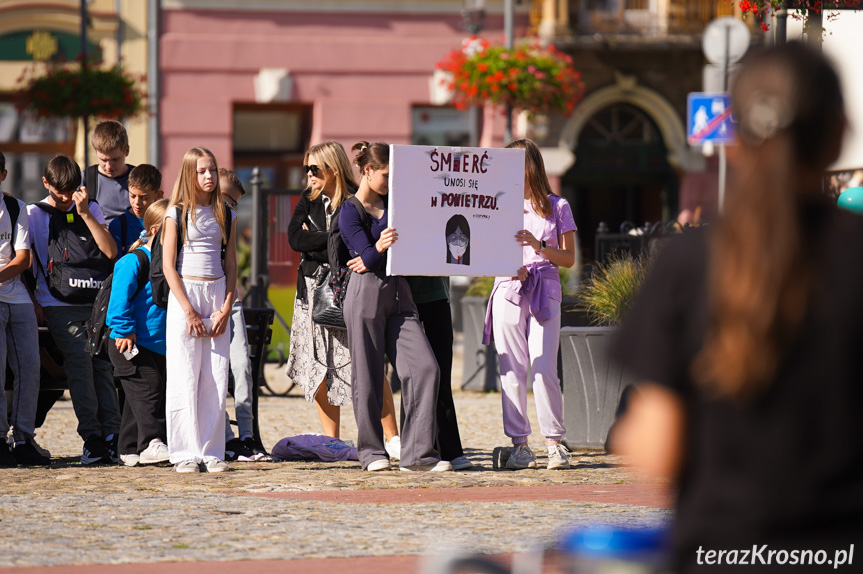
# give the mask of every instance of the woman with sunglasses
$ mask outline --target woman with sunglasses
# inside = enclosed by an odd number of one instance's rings
[[[347,345],[347,332],[343,329],[330,329],[313,323],[311,313],[312,296],[316,273],[322,267],[328,267],[328,236],[337,225],[341,206],[357,189],[349,159],[342,145],[334,141],[325,141],[310,148],[304,158],[304,169],[308,179],[308,186],[294,210],[288,228],[288,238],[291,248],[303,255],[299,269],[290,340],[290,350],[286,372],[293,382],[302,388],[307,400],[316,403],[324,435],[340,437],[340,407],[351,403],[351,360]],[[384,400],[382,422],[386,444],[395,444],[398,437],[392,394],[386,384],[387,391]],[[394,450],[391,454],[398,459],[398,453]]]

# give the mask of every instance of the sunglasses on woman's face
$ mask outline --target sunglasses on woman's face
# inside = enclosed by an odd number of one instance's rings
[[[305,173],[310,174],[315,177],[317,177],[321,174],[322,170],[319,166],[315,165],[304,165],[303,168]]]

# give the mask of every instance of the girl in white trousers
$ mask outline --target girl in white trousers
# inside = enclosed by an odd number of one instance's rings
[[[229,466],[224,462],[225,436],[225,409],[228,381],[230,336],[227,329],[235,296],[236,276],[236,253],[231,211],[222,202],[216,161],[212,153],[204,148],[193,148],[185,154],[163,228],[163,271],[171,291],[167,311],[167,371],[166,418],[170,460],[178,473],[213,472],[227,471]],[[182,241],[178,256],[177,244],[180,237]]]

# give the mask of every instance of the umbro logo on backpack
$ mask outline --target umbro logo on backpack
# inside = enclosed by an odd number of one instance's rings
[[[95,289],[99,289],[104,282],[101,280],[96,280],[91,278],[87,279],[79,278],[75,278],[69,277],[69,286],[73,288]]]

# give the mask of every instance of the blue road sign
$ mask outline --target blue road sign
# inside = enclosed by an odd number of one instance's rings
[[[735,126],[731,112],[730,97],[727,93],[689,93],[687,100],[687,138],[690,145],[700,145],[708,142],[717,143],[733,143],[735,136]]]

